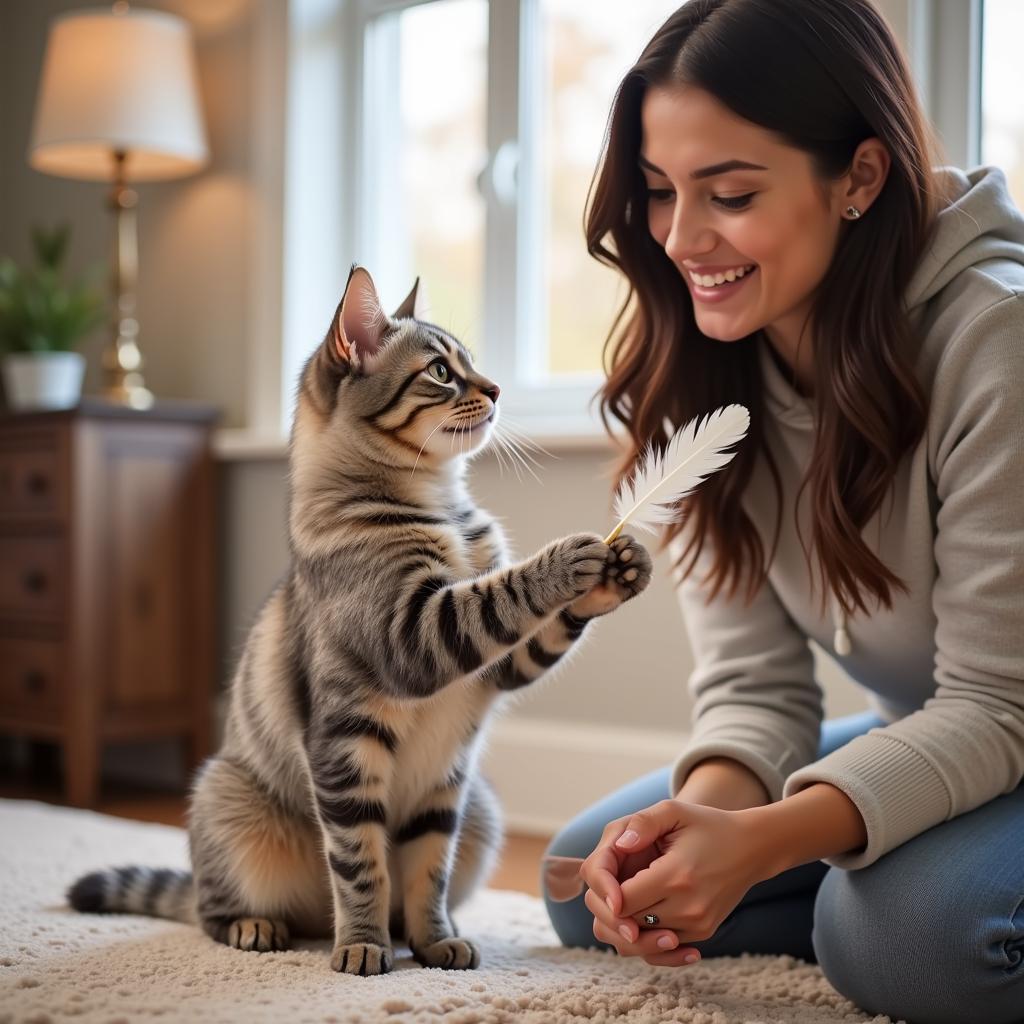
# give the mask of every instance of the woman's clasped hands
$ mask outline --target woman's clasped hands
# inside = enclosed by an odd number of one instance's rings
[[[751,887],[775,873],[768,865],[762,830],[757,827],[757,817],[748,811],[731,811],[675,800],[664,800],[642,811],[609,822],[598,845],[580,867],[580,876],[588,887],[584,902],[594,916],[594,935],[598,940],[614,946],[621,956],[639,956],[654,966],[677,966],[698,961],[701,955],[691,944],[710,938]],[[644,915],[656,914],[658,925],[645,924]]]

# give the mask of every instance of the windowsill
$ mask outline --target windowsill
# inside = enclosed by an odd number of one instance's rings
[[[555,454],[562,452],[588,452],[613,454],[618,449],[605,432],[588,419],[539,418],[527,426],[520,417],[517,421],[516,433],[527,438],[543,449]],[[243,428],[224,428],[215,432],[213,444],[214,455],[219,461],[229,462],[285,460],[288,455],[288,438],[282,435],[263,434]]]
[[[215,458],[221,461],[270,461],[288,458],[288,441],[286,437],[260,433],[244,428],[223,428],[214,432],[212,448]]]

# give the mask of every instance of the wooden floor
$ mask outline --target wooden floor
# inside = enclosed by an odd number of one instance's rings
[[[95,810],[105,814],[142,821],[162,823],[182,827],[185,823],[185,798],[180,795],[131,790],[123,786],[107,785]],[[516,890],[539,897],[539,862],[549,840],[532,836],[508,835],[498,867],[488,883],[491,888]],[[53,782],[36,781],[22,777],[0,776],[0,798],[37,800],[58,805],[63,804],[59,789]]]

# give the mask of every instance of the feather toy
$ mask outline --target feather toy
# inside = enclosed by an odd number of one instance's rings
[[[675,521],[680,513],[674,504],[695,489],[706,477],[724,467],[735,456],[735,451],[726,451],[744,437],[749,427],[749,412],[743,405],[734,404],[717,409],[701,423],[699,417],[682,426],[671,439],[661,455],[649,443],[640,455],[632,479],[620,487],[614,502],[614,510],[620,521],[604,541],[609,544],[619,535],[627,522],[656,533],[656,527]]]

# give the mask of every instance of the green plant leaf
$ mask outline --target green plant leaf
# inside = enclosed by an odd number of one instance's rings
[[[88,280],[95,274],[89,273],[72,282],[65,282],[62,267],[68,250],[71,228],[66,223],[49,230],[36,226],[30,230],[36,265],[23,269],[8,257],[0,258],[0,352],[41,352],[70,350],[105,318],[107,306],[105,293]]]

